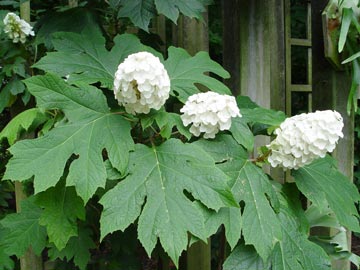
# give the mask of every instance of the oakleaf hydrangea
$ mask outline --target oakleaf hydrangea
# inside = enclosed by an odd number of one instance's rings
[[[214,138],[217,133],[221,130],[228,130],[231,126],[231,117],[241,117],[239,109],[233,96],[223,95],[210,91],[208,92],[195,94],[189,97],[185,104],[180,111],[182,113],[181,117],[182,121],[185,126],[192,124],[189,130],[193,135],[198,136],[202,133],[204,133],[204,138]]]
[[[169,96],[170,88],[170,80],[167,72],[159,58],[148,52],[139,52],[128,56],[118,67],[116,74],[115,72],[114,89],[114,94],[120,105],[123,105],[128,113],[134,114],[139,113],[149,113],[150,109],[160,109],[165,103]]]
[[[342,129],[344,125],[342,117],[337,111],[325,110],[327,111],[318,111],[306,114],[305,113],[288,118],[275,130],[276,138],[268,146],[271,151],[271,153],[268,159],[272,167],[280,166],[286,169],[297,169],[311,163],[314,160],[325,156],[327,152],[333,152],[340,137],[343,137]]]
[[[32,26],[29,24],[24,20],[20,19],[20,17],[14,13],[9,12],[5,17],[3,21],[4,25],[4,32],[7,33],[9,38],[13,40],[13,43],[17,43],[20,41],[21,43],[25,43],[26,41],[27,36],[33,36],[35,35],[33,29],[32,31]]]

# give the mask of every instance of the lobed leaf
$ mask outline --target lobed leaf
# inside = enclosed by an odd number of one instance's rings
[[[72,187],[65,187],[65,183],[61,180],[56,186],[38,194],[37,195],[35,200],[36,204],[44,208],[39,221],[39,224],[46,227],[49,239],[49,242],[53,242],[58,250],[63,250],[71,237],[78,235],[77,220],[78,218],[84,220],[85,218],[85,209],[82,200],[78,197],[74,188]]]
[[[9,214],[4,218],[0,221],[0,224],[7,230],[3,239],[2,237],[1,243],[4,248],[5,253],[11,255],[15,255],[20,258],[25,253],[27,249],[31,246],[34,251],[39,256],[46,245],[46,240],[47,236],[45,227],[39,225],[39,219],[43,211],[33,202],[33,198],[30,198],[21,202],[21,212],[19,213]]]
[[[171,19],[175,24],[177,20],[180,12],[186,16],[192,18],[201,18],[202,14],[206,9],[205,6],[210,1],[206,0],[191,0],[193,1],[185,0],[155,0],[155,4],[158,12],[159,13],[164,15],[170,19]]]
[[[312,242],[308,238],[309,231],[302,228],[302,224],[300,219],[304,214],[301,206],[299,200],[295,200],[291,197],[295,194],[285,193],[283,188],[283,193],[279,196],[281,204],[279,216],[282,234],[282,240],[278,242],[271,257],[272,269],[275,270],[330,270],[331,266],[330,258],[320,246]]]
[[[129,17],[134,24],[136,26],[146,31],[148,31],[148,26],[150,22],[150,21],[156,14],[156,12],[154,4],[154,0],[133,0],[131,1],[120,1],[120,5],[122,6],[119,11],[118,16],[121,17]]]
[[[69,76],[68,81],[71,83],[85,83],[90,84],[99,82],[105,87],[112,88],[114,77],[117,67],[128,55],[142,50],[146,50],[147,47],[141,44],[139,40],[134,35],[126,34],[117,36],[114,40],[115,46],[109,51],[105,49],[105,39],[99,29],[95,28],[90,29],[86,29],[80,33],[60,32],[53,35],[52,41],[57,52],[49,52],[46,56],[42,58],[33,66],[48,72],[53,72],[62,77]]]
[[[60,251],[54,246],[51,246],[48,253],[50,260],[54,260],[58,258],[62,259],[66,258],[69,262],[72,258],[75,264],[75,265],[79,267],[81,270],[85,270],[87,265],[90,260],[91,255],[89,250],[96,247],[92,239],[90,230],[84,229],[80,229],[78,236],[74,236],[70,238],[65,248]]]
[[[83,85],[79,88],[69,86],[60,78],[51,74],[33,77],[25,81],[31,94],[35,96],[39,107],[45,109],[62,109],[69,121],[63,125],[59,125],[44,136],[36,139],[19,141],[9,149],[13,156],[7,165],[4,179],[15,179],[23,181],[34,176],[34,187],[36,193],[43,191],[55,185],[64,173],[64,168],[70,157],[77,155],[72,160],[66,182],[67,186],[75,186],[77,192],[86,203],[99,187],[104,187],[107,176],[102,154],[105,148],[110,161],[115,168],[121,172],[126,170],[128,163],[129,153],[133,148],[133,143],[130,133],[130,124],[122,116],[111,113],[108,108],[105,97],[97,88]]]
[[[223,268],[225,270],[250,270],[248,269],[257,270],[269,270],[270,268],[269,264],[263,262],[262,258],[259,255],[253,247],[242,244],[240,244],[230,255],[226,260],[224,263]]]
[[[339,172],[336,166],[334,159],[327,155],[326,157],[315,161],[313,163],[293,172],[296,184],[301,192],[314,204],[318,207],[320,211],[327,211],[328,206],[332,209],[340,223],[344,226],[353,231],[359,231],[360,229],[358,219],[359,215],[354,203],[359,203],[360,196],[358,191],[354,185],[350,182],[348,178]]]
[[[201,140],[196,143],[212,156],[219,165],[217,166],[221,169],[231,178],[230,182],[231,190],[237,202],[243,201],[245,205],[243,211],[241,218],[242,224],[241,223],[242,233],[246,245],[253,245],[261,257],[265,260],[269,257],[276,243],[281,240],[281,233],[279,220],[275,212],[279,206],[279,202],[276,194],[270,181],[263,171],[248,160],[247,152],[229,135],[222,135],[211,141]],[[231,238],[231,243],[235,243],[235,239]]]
[[[237,206],[227,185],[227,177],[222,171],[216,168],[213,159],[200,148],[193,145],[184,144],[177,139],[170,139],[161,145],[150,148],[143,145],[136,145],[135,151],[131,155],[129,175],[114,188],[105,194],[100,201],[104,208],[101,219],[101,232],[102,238],[109,233],[118,230],[124,230],[139,217],[138,226],[138,237],[149,255],[154,248],[159,237],[162,246],[176,264],[181,253],[187,246],[188,232],[204,240],[204,222],[201,213],[185,195],[184,190],[188,191],[195,199],[199,200],[208,207],[217,210],[224,206]]]
[[[195,56],[191,57],[185,50],[180,48],[170,47],[168,50],[168,58],[164,64],[171,81],[171,95],[176,96],[181,102],[185,103],[188,97],[199,92],[198,87],[194,84],[199,84],[204,86],[213,91],[223,94],[231,95],[231,92],[228,87],[218,80],[207,75],[204,74],[207,72],[211,72],[223,78],[227,78],[231,75],[220,65],[211,59],[210,58],[207,52],[198,52]]]

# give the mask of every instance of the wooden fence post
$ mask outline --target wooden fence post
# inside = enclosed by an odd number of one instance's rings
[[[322,22],[321,13],[329,0],[320,0],[318,1],[312,1],[312,14],[313,66],[313,106],[315,110],[333,109],[338,111],[343,116],[345,125],[343,130],[344,136],[339,142],[333,155],[338,161],[339,170],[352,180],[353,178],[353,169],[354,161],[353,157],[354,147],[354,114],[348,115],[346,107],[347,105],[347,99],[351,83],[350,75],[343,71],[336,71],[325,58],[324,51],[324,45],[322,31]],[[348,261],[333,261],[333,269],[340,270],[349,270],[350,266]],[[351,232],[348,232],[348,245],[351,246]]]

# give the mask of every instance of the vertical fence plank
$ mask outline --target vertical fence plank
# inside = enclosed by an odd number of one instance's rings
[[[354,115],[348,115],[346,110],[347,98],[349,92],[351,81],[350,75],[343,71],[336,71],[325,58],[324,53],[324,45],[322,31],[321,13],[328,1],[326,0],[321,0],[317,1],[312,1],[312,23],[313,57],[312,61],[313,65],[313,108],[318,110],[331,109],[337,110],[343,116],[345,125],[343,130],[344,136],[339,142],[333,155],[338,161],[339,170],[352,180],[353,178],[353,166],[354,162],[353,158],[354,146],[353,142],[354,138]],[[347,270],[351,268],[348,261],[335,261],[332,263],[333,269],[342,270]],[[348,245],[351,246],[350,240],[351,232],[348,232]],[[326,230],[324,233],[328,233]]]

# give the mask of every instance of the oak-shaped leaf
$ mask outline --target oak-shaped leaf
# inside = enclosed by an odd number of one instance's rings
[[[269,263],[263,261],[253,246],[249,245],[245,245],[244,243],[240,243],[235,249],[229,256],[226,260],[223,265],[223,269],[226,270],[270,270],[270,266]]]
[[[43,210],[33,202],[34,198],[31,197],[21,202],[21,212],[6,215],[6,217],[0,220],[0,224],[6,229],[4,236],[1,240],[1,245],[4,249],[5,253],[11,255],[15,255],[19,258],[23,255],[30,246],[35,253],[39,256],[46,245],[46,240],[47,236],[45,227],[44,227],[39,224],[39,220]]]
[[[48,189],[47,190],[36,195],[35,203],[44,209],[40,218],[39,223],[47,228],[47,233],[49,238],[49,242],[53,242],[58,250],[62,250],[66,245],[71,237],[78,235],[77,219],[85,220],[85,210],[82,199],[77,196],[74,187],[66,187],[64,181],[60,181],[56,186]]]
[[[350,230],[359,232],[360,228],[358,219],[359,214],[355,205],[360,201],[360,196],[356,186],[352,184],[348,178],[339,171],[336,165],[336,161],[331,156],[326,156],[325,158],[319,159],[306,166],[294,171],[293,174],[297,186],[302,193],[314,204],[318,207],[320,211],[327,211],[328,206],[332,210],[341,224]]]
[[[14,262],[10,256],[10,255],[5,252],[5,247],[1,240],[0,245],[0,269],[5,270],[10,270],[14,269]],[[0,224],[0,239],[4,239],[8,231],[8,230],[3,227]]]
[[[281,226],[282,236],[282,240],[276,244],[274,251],[271,257],[272,270],[330,270],[331,265],[330,258],[322,248],[308,239],[309,231],[309,224],[306,223],[306,218],[299,199],[299,193],[294,184],[288,184],[278,190],[280,201],[280,210],[278,214]]]
[[[56,52],[50,52],[42,58],[33,66],[48,72],[53,72],[62,77],[68,77],[69,83],[86,83],[90,84],[99,82],[104,86],[109,88],[113,87],[114,76],[118,65],[130,54],[146,49],[146,47],[140,43],[139,39],[134,36],[129,34],[119,35],[114,39],[114,45],[109,52],[105,47],[105,39],[98,28],[85,29],[82,33],[60,32],[54,34],[52,39]]]
[[[138,224],[138,238],[150,256],[159,238],[161,244],[172,260],[177,264],[180,254],[187,247],[188,239],[188,232],[199,238],[204,240],[204,220],[201,213],[183,191],[187,191],[195,199],[200,201],[206,206],[217,211],[224,206],[233,206],[237,205],[227,184],[228,178],[220,169],[216,168],[214,160],[200,148],[190,144],[185,144],[176,139],[171,139],[158,146],[148,147],[140,144],[136,145],[135,150],[131,155],[129,166],[129,175],[114,188],[106,193],[100,201],[104,208],[101,219],[101,232],[102,238],[108,234],[117,230],[124,230],[139,217]]]
[[[164,15],[170,19],[175,23],[176,23],[180,13],[182,13],[186,16],[192,18],[201,18],[202,14],[206,9],[206,5],[212,1],[206,0],[195,0],[191,1],[185,0],[155,0],[156,9],[159,13]]]
[[[68,122],[53,129],[43,136],[35,139],[19,141],[9,149],[13,156],[7,165],[4,179],[15,179],[21,181],[34,177],[35,194],[56,185],[64,173],[64,169],[71,156],[75,155],[70,166],[66,181],[67,186],[75,186],[77,192],[86,204],[87,202],[99,187],[104,187],[106,180],[106,168],[103,161],[103,150],[106,149],[110,161],[115,168],[121,172],[126,171],[129,155],[129,151],[133,149],[133,141],[130,134],[130,124],[120,115],[111,113],[107,105],[105,95],[98,89],[88,85],[77,87],[70,86],[57,76],[52,74],[48,74],[41,76],[37,76],[24,80],[30,92],[35,97],[39,108],[46,109],[60,109],[64,112]]]
[[[78,236],[74,236],[70,238],[65,248],[59,251],[56,247],[51,245],[48,253],[50,260],[54,260],[58,258],[62,259],[62,261],[65,257],[68,261],[72,259],[77,266],[82,270],[85,270],[87,265],[90,260],[91,255],[89,250],[96,247],[91,237],[91,231],[84,228],[80,228],[79,231]]]
[[[148,31],[148,26],[150,22],[150,21],[156,14],[155,6],[154,4],[154,0],[138,0],[126,1],[120,0],[120,2],[121,8],[119,9],[118,16],[121,17],[129,17],[132,22],[133,22],[135,26],[137,26],[146,31]]]
[[[168,58],[164,64],[171,80],[171,95],[176,96],[181,102],[185,103],[188,97],[201,91],[199,89],[195,84],[200,84],[217,93],[231,95],[230,89],[220,81],[205,74],[207,72],[211,72],[222,78],[230,78],[229,74],[221,65],[210,59],[208,52],[200,52],[192,57],[184,49],[180,48],[170,47],[168,50]]]
[[[241,146],[229,135],[220,135],[214,140],[199,140],[196,144],[202,148],[212,156],[218,164],[218,168],[224,171],[231,179],[229,183],[232,192],[237,202],[244,202],[243,212],[241,217],[232,217],[235,213],[232,211],[227,214],[230,222],[223,218],[225,229],[232,230],[231,223],[241,221],[241,225],[239,224],[236,228],[241,228],[246,245],[253,245],[260,256],[265,262],[272,252],[276,242],[280,241],[282,236],[280,228],[280,224],[276,213],[279,207],[279,202],[275,191],[267,175],[249,160],[246,150]],[[227,233],[231,238],[227,240],[233,246],[239,239],[241,235],[236,235]],[[213,212],[213,219],[217,219],[217,213]]]

